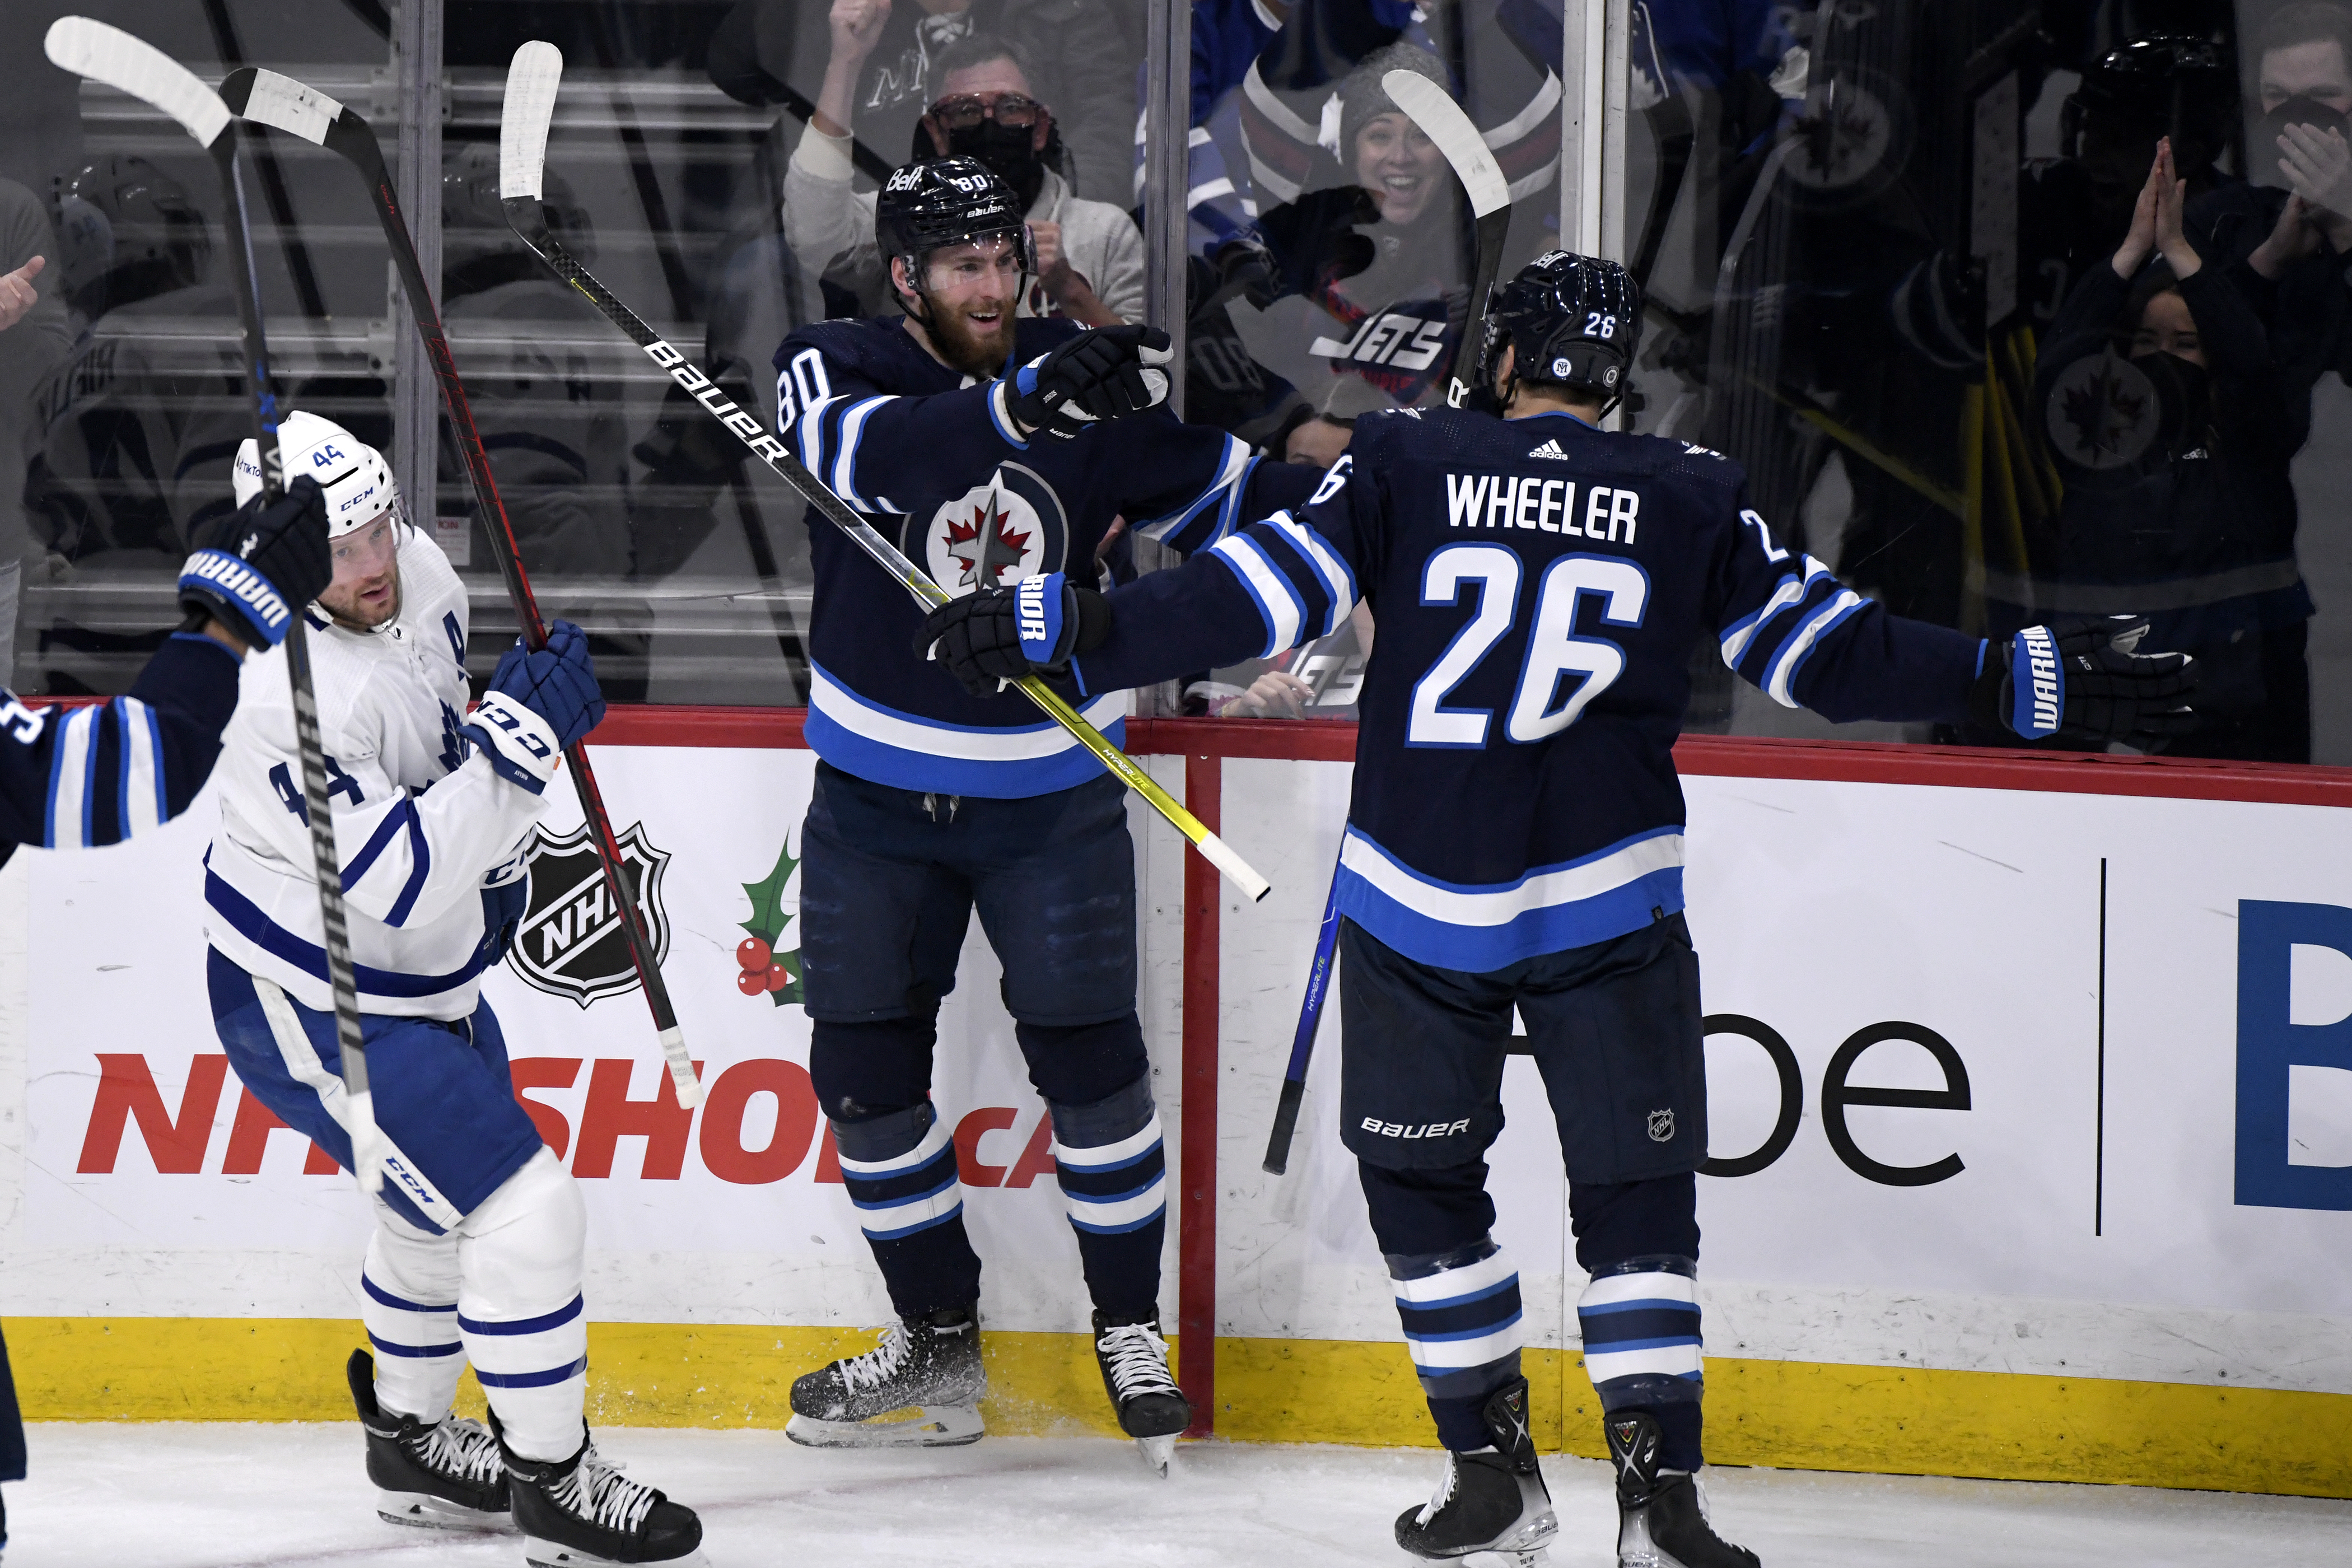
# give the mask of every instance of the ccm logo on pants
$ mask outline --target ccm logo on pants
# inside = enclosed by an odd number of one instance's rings
[[[1411,1140],[1439,1137],[1466,1131],[1471,1123],[1466,1118],[1449,1123],[1432,1123],[1412,1126],[1394,1123],[1382,1123],[1376,1119],[1368,1117],[1360,1124],[1363,1131],[1380,1135]]]

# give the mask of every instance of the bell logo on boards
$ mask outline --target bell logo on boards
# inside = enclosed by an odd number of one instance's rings
[[[507,959],[508,966],[535,989],[572,999],[584,1009],[595,1001],[637,989],[639,983],[621,911],[614,900],[585,824],[562,834],[536,826],[524,848],[530,879],[530,900]],[[641,823],[633,823],[616,834],[623,877],[639,910],[656,964],[667,954],[669,928],[661,896],[661,882],[671,856],[649,844]]]
[[[2352,1210],[2352,907],[2242,900],[2238,906],[2238,973],[2234,1203],[2238,1205],[2322,1210]]]

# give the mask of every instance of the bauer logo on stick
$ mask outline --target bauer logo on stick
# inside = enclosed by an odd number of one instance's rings
[[[614,905],[585,825],[562,834],[536,826],[526,848],[531,893],[509,955],[509,967],[535,989],[572,999],[584,1009],[594,1001],[635,991],[639,984],[618,909]],[[669,931],[661,895],[663,874],[671,856],[651,846],[639,822],[615,834],[624,876],[633,889],[656,963],[667,958]]]

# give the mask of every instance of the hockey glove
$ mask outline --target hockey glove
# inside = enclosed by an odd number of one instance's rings
[[[465,724],[465,734],[487,754],[495,772],[534,794],[541,794],[555,770],[557,757],[595,726],[606,710],[583,631],[574,624],[560,620],[551,626],[546,647],[536,653],[527,651],[520,640],[500,658],[488,690]]]
[[[1063,674],[1072,658],[1100,646],[1111,627],[1108,600],[1055,574],[1023,581],[1013,587],[983,589],[935,608],[927,616],[914,646],[919,656],[943,660],[951,674],[975,697],[993,696],[1005,683],[1033,673]]]
[[[1970,692],[1970,717],[1987,727],[1999,723],[2029,741],[2055,738],[2095,743],[2180,734],[2192,728],[2197,718],[2186,700],[2198,679],[2191,658],[2176,652],[2144,654],[2136,651],[2149,625],[2144,616],[2119,616],[2061,620],[2025,628],[2005,642],[1987,644],[1982,668]]]
[[[1009,412],[1023,430],[1070,440],[1095,424],[1154,407],[1165,400],[1171,385],[1165,368],[1173,357],[1166,331],[1134,325],[1087,331],[1016,371],[1007,388]]]
[[[308,475],[298,477],[282,498],[268,504],[257,495],[206,531],[206,539],[184,563],[178,585],[179,602],[189,616],[215,619],[251,651],[276,646],[284,637],[295,612],[326,589],[333,577],[324,500],[319,486]]]

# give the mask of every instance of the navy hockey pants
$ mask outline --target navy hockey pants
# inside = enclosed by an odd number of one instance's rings
[[[1678,913],[1611,941],[1535,958],[1486,974],[1447,970],[1409,960],[1349,921],[1340,933],[1343,1139],[1352,1151],[1412,1355],[1443,1442],[1458,1452],[1488,1446],[1481,1412],[1491,1394],[1519,1377],[1520,1308],[1517,1270],[1490,1235],[1495,1216],[1483,1155],[1504,1124],[1500,1089],[1515,1006],[1525,1022],[1561,1141],[1578,1263],[1591,1279],[1578,1305],[1587,1364],[1605,1413],[1640,1407],[1660,1417],[1666,1467],[1695,1470],[1702,1460],[1695,1171],[1705,1154],[1706,1098],[1696,958]]]
[[[845,1184],[898,1311],[907,1318],[976,1303],[981,1266],[964,1228],[955,1145],[929,1100],[939,1003],[954,988],[957,960],[974,910],[1004,968],[1002,994],[1030,1074],[1054,1121],[1055,1165],[1093,1302],[1108,1322],[1143,1321],[1156,1315],[1165,1217],[1164,1152],[1135,1001],[1137,948],[1133,859],[1122,786],[1108,776],[1045,795],[1016,799],[931,795],[871,783],[820,762],[803,836],[801,900],[806,1007],[813,1023],[810,1075],[835,1136]]]
[[[15,1389],[5,1339],[0,1337],[0,1482],[21,1480],[26,1478],[27,1458],[20,1410]]]
[[[402,1218],[436,1236],[476,1208],[545,1145],[513,1093],[503,1037],[486,1000],[468,1019],[451,1022],[364,1014],[362,1018],[376,1122],[424,1179],[415,1191],[387,1180],[383,1198]],[[341,1060],[334,1015],[305,1006],[274,985],[260,982],[215,950],[208,953],[208,983],[216,1029],[239,1079],[282,1121],[310,1138],[350,1170],[351,1142],[341,1124]]]

